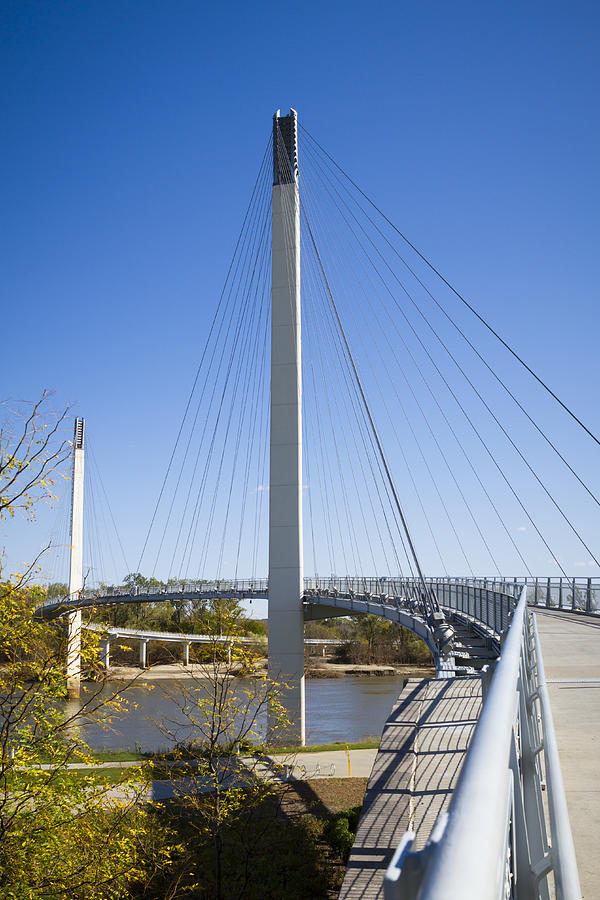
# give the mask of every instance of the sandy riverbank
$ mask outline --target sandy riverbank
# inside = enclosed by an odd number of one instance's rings
[[[335,663],[315,658],[307,660],[305,671],[306,678],[340,678],[348,676],[374,677],[398,675],[407,678],[426,678],[435,677],[435,670],[431,667],[418,667],[407,665],[397,665],[399,666]],[[111,668],[108,677],[112,680],[126,680],[137,679],[145,682],[176,679],[196,679],[206,677],[213,673],[204,666],[197,664],[183,665],[179,663],[158,665],[142,670],[137,667],[115,666]],[[266,660],[260,660],[253,670],[258,677],[266,673]],[[221,673],[242,674],[235,671],[235,667],[230,668],[224,665]]]

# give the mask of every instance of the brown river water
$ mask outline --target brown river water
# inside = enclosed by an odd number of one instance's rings
[[[371,736],[379,736],[388,715],[403,686],[404,679],[400,676],[358,677],[349,676],[341,678],[312,678],[306,680],[306,744],[320,744],[340,741],[355,742]],[[176,701],[181,683],[177,678],[151,682],[151,687],[140,680],[123,693],[128,702],[127,712],[112,721],[108,729],[92,724],[85,727],[83,735],[93,749],[154,751],[168,749],[174,740],[187,741],[195,739],[193,729],[183,723]],[[102,689],[108,695],[118,688],[118,684],[111,682]],[[74,712],[78,701],[67,701],[66,709]],[[169,738],[166,729],[173,733],[174,738]],[[83,687],[82,699],[89,688]]]

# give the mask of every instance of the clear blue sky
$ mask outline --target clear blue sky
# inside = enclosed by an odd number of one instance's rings
[[[1,14],[2,141],[0,145],[2,189],[2,399],[34,399],[44,388],[55,390],[55,407],[70,403],[84,417],[130,560],[137,556],[270,127],[274,109],[296,107],[303,123],[359,183],[597,433],[600,429],[598,398],[599,122],[598,118],[600,10],[597,3],[363,2],[246,3],[158,2],[3,2]],[[0,532],[9,569],[32,557],[52,516],[47,514],[37,528],[8,522]],[[586,519],[587,534],[598,535],[596,523]],[[533,560],[534,569],[545,570],[543,554]],[[587,565],[573,574],[599,574]]]

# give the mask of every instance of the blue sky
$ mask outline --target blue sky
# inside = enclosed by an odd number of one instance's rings
[[[28,400],[51,388],[57,409],[69,402],[84,417],[129,559],[137,557],[275,112],[295,106],[303,123],[367,192],[597,433],[600,429],[597,398],[598,370],[599,122],[597,117],[599,9],[595,3],[305,3],[287,7],[274,3],[56,2],[3,2],[0,64],[3,97],[2,184],[2,399]],[[0,535],[9,569],[32,557],[56,515],[42,511],[37,527],[3,522]],[[564,448],[597,476],[595,449],[565,425]],[[598,533],[597,522],[588,511],[575,509],[592,540]],[[574,574],[599,574],[568,547],[566,564],[584,563]],[[547,556],[531,548],[533,568],[545,572]],[[545,414],[545,403],[522,381],[523,393]],[[450,567],[461,571],[461,561],[450,552]]]

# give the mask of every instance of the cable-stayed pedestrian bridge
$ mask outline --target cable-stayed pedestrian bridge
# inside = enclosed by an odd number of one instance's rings
[[[425,641],[436,664],[437,679],[407,686],[387,724],[342,897],[380,897],[393,846],[406,831],[387,876],[386,896],[408,900],[482,900],[550,898],[549,874],[561,899],[580,897],[539,641],[529,605],[563,616],[598,612],[598,584],[569,574],[600,567],[596,545],[600,493],[594,486],[600,438],[384,214],[307,131],[299,158],[297,115],[278,112],[180,424],[147,529],[136,568],[125,567],[133,584],[138,574],[147,587],[85,590],[83,558],[83,420],[76,419],[70,533],[70,575],[66,598],[44,604],[40,615],[68,620],[67,683],[74,694],[79,686],[82,608],[167,601],[181,603],[227,598],[268,600],[270,677],[289,686],[283,699],[290,724],[283,743],[304,744],[304,623],[311,618],[373,614],[404,625]],[[88,584],[101,582],[102,541],[90,542]],[[305,578],[306,571],[399,573],[398,577]],[[430,571],[495,571],[493,578],[430,578]],[[249,580],[227,580],[222,573],[252,572]],[[532,573],[548,567],[559,575],[535,579]],[[435,809],[437,820],[419,816],[422,809]]]

